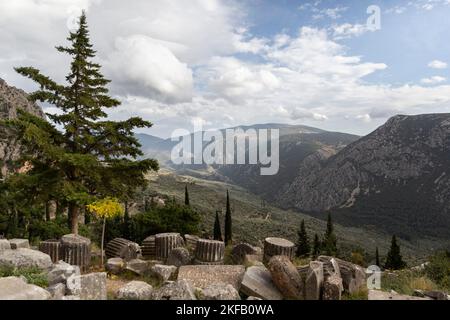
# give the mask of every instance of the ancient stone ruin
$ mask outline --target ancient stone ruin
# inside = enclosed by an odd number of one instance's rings
[[[204,265],[214,265],[223,264],[224,259],[225,247],[224,242],[220,241],[211,240],[203,239],[198,239],[195,252],[195,258],[194,263]]]

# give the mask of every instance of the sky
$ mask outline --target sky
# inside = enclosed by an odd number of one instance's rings
[[[97,51],[96,61],[102,65],[102,72],[111,80],[110,93],[122,102],[121,106],[109,111],[109,119],[120,120],[139,115],[155,125],[143,132],[168,138],[175,129],[193,130],[193,123],[202,123],[205,129],[214,129],[243,125],[270,123],[302,124],[329,130],[364,135],[374,130],[393,115],[450,112],[450,42],[448,38],[450,27],[450,0],[384,1],[358,1],[234,0],[17,0],[12,1],[0,0],[0,76],[10,84],[30,92],[37,89],[33,82],[15,73],[15,66],[34,66],[57,81],[64,81],[69,69],[69,58],[54,50],[56,45],[66,45],[68,33],[76,27],[76,19],[82,10],[86,10],[92,43]],[[47,113],[59,112],[52,105],[41,105]]]

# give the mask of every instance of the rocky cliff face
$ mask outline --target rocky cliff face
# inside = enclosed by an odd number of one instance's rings
[[[4,80],[0,79],[0,120],[17,118],[17,112],[19,108],[40,117],[44,117],[44,114],[41,108],[37,105],[28,101],[26,93],[22,90],[7,85],[7,84]],[[10,168],[11,162],[17,158],[20,152],[20,148],[13,134],[5,128],[0,126],[0,164],[1,176],[4,176]]]
[[[278,195],[278,203],[284,207],[292,207],[309,212],[321,212],[333,209],[337,220],[345,220],[350,223],[377,225],[390,232],[403,230],[406,236],[419,233],[424,233],[432,235],[440,234],[450,237],[450,114],[428,114],[430,115],[407,116],[400,115],[392,118],[384,125],[369,135],[351,144],[335,155],[325,150],[320,150],[303,161],[295,181]]]

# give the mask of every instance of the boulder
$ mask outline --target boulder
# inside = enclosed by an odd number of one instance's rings
[[[447,294],[445,292],[439,291],[425,291],[424,294],[424,296],[431,298],[435,300],[448,300],[447,298]]]
[[[192,259],[191,255],[188,249],[181,247],[173,249],[170,253],[167,260],[167,264],[179,267],[185,265],[187,265],[191,263]]]
[[[154,300],[195,300],[197,299],[194,292],[193,288],[188,281],[182,279],[174,282],[169,282],[157,290],[153,291],[152,298]]]
[[[16,277],[7,277],[3,278],[0,278],[0,300],[51,300],[51,294],[46,290],[38,286],[26,283],[22,278]]]
[[[50,287],[51,286],[55,284],[60,283],[66,284],[68,278],[73,275],[80,275],[80,268],[77,266],[73,266],[61,260],[57,263],[55,263],[50,271],[49,271],[47,276]]]
[[[244,260],[243,264],[247,266],[262,266],[264,265],[262,261],[263,259],[263,258],[262,254],[246,254],[244,258]]]
[[[152,296],[153,291],[153,287],[147,283],[142,281],[132,281],[120,288],[117,292],[117,298],[123,300],[150,300]]]
[[[324,283],[323,290],[323,300],[341,300],[342,288],[342,280],[338,275],[334,274],[333,274],[326,279]]]
[[[10,242],[6,239],[0,239],[0,253],[5,250],[10,250],[11,248]]]
[[[368,300],[424,300],[422,301],[429,300],[434,300],[430,298],[425,298],[417,297],[413,296],[401,295],[397,293],[391,293],[378,290],[369,290],[368,295]]]
[[[263,266],[252,266],[247,269],[244,275],[241,285],[240,291],[244,294],[248,296],[252,296],[260,298],[266,300],[282,300],[283,298],[282,294],[274,284],[270,272]]]
[[[254,247],[247,243],[236,244],[232,249],[231,254],[232,259],[235,264],[243,264],[245,260],[246,255],[256,255],[257,253],[256,249]]]
[[[29,249],[30,247],[28,239],[13,239],[9,240],[11,248],[12,249],[27,248]]]
[[[285,298],[290,299],[304,299],[304,285],[300,275],[288,256],[283,255],[281,256],[274,256],[269,260],[268,268],[271,274],[274,284],[278,288]]]
[[[0,252],[0,266],[9,266],[17,268],[27,268],[36,267],[43,270],[49,270],[52,266],[52,261],[49,255],[36,250],[33,250],[25,248],[20,248],[16,250],[5,250]]]
[[[52,300],[62,300],[62,299],[65,295],[66,289],[66,285],[62,283],[57,283],[53,285],[52,285],[47,288],[47,291],[50,292],[51,296],[52,296]]]
[[[163,283],[170,279],[175,273],[177,271],[177,267],[175,266],[164,265],[160,264],[155,264],[157,265],[152,266],[150,270],[152,274],[158,278]]]
[[[212,284],[203,289],[200,295],[201,295],[201,300],[240,300],[240,297],[238,291],[231,285],[229,284],[217,283],[216,284]]]
[[[338,275],[342,278],[343,284],[343,289],[348,293],[352,294],[359,291],[362,287],[366,285],[366,276],[365,269],[362,267],[347,261],[327,256],[321,256],[317,259],[324,263],[324,267],[326,275],[327,276],[333,273]]]
[[[73,275],[68,278],[67,283],[67,291],[68,295],[74,295],[79,296],[81,300],[107,300],[107,294],[106,281],[107,277],[105,271],[100,273],[93,273],[82,275]]]
[[[126,270],[136,273],[138,275],[142,276],[148,274],[150,270],[150,266],[151,264],[147,261],[139,259],[134,259],[129,261],[128,261],[126,265]]]
[[[321,296],[321,292],[323,284],[324,279],[323,272],[323,263],[316,261],[311,261],[305,279],[305,300],[320,300]]]
[[[178,280],[185,280],[190,283],[191,286],[203,289],[212,284],[219,283],[230,284],[237,290],[239,290],[245,271],[245,267],[237,265],[191,265],[187,266],[180,266],[178,274]]]
[[[107,271],[112,274],[116,274],[115,275],[119,274],[125,269],[126,265],[125,261],[121,258],[112,258],[108,259],[105,266]]]

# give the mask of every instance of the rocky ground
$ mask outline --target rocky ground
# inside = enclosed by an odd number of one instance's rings
[[[9,274],[4,271],[0,281],[0,300],[100,300],[115,299],[138,300],[278,300],[284,299],[305,300],[340,300],[350,296],[361,295],[362,299],[377,300],[448,300],[445,292],[416,290],[414,296],[405,296],[392,291],[367,290],[366,269],[354,264],[333,257],[321,256],[305,265],[294,265],[291,258],[295,248],[289,240],[275,238],[266,238],[264,250],[245,243],[234,245],[226,258],[224,243],[187,235],[183,237],[175,233],[149,236],[141,246],[124,239],[115,239],[106,246],[107,259],[104,267],[96,265],[85,266],[83,255],[79,250],[88,240],[78,236],[70,235],[64,236],[64,245],[59,250],[45,253],[31,247],[25,239],[0,239],[0,270],[10,270]],[[63,258],[72,262],[75,255],[65,255],[68,247],[80,257],[81,265],[70,264],[58,258]],[[98,261],[98,253],[86,251],[92,261]],[[34,274],[23,272],[23,270],[34,270]],[[42,251],[47,247],[40,245]]]

